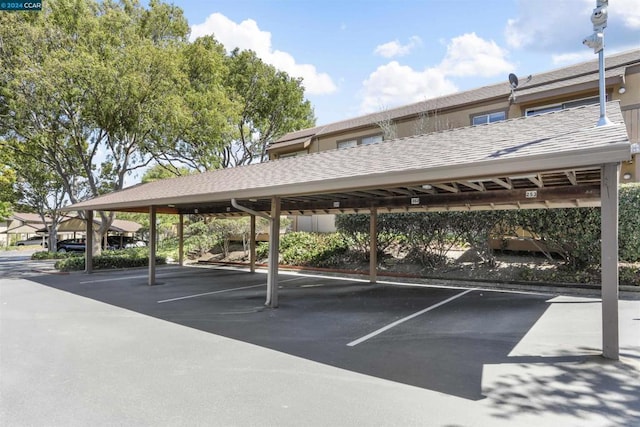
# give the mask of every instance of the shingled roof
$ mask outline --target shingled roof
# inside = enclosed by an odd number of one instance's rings
[[[381,206],[390,201],[393,195],[403,194],[408,197],[419,191],[425,191],[425,197],[438,196],[438,190],[463,194],[470,189],[485,192],[494,188],[512,190],[528,185],[541,189],[546,185],[579,185],[581,175],[591,187],[599,182],[600,165],[630,159],[630,146],[618,101],[607,104],[608,115],[613,125],[595,128],[599,114],[598,105],[586,106],[530,117],[523,117],[485,125],[462,128],[399,139],[341,150],[332,150],[306,155],[142,184],[69,206],[65,210],[145,211],[150,205],[159,206],[159,211],[180,213],[207,212],[222,214],[234,212],[229,203],[232,197],[265,205],[257,208],[268,211],[267,202],[274,196],[281,196],[290,211],[309,212],[319,206],[327,206],[327,201],[348,199],[351,205],[361,204],[364,208],[371,202],[366,195],[380,197],[376,202]],[[523,174],[533,174],[531,178],[517,178]],[[341,206],[328,204],[327,211]],[[420,190],[432,186],[435,190]],[[354,192],[360,199],[353,199]]]
[[[411,117],[421,113],[462,106],[482,101],[509,97],[511,93],[510,86],[505,82],[456,93],[398,107],[383,111],[360,116],[328,124],[286,134],[273,143],[269,148],[279,148],[287,145],[302,135],[306,138],[325,135],[346,130],[372,125],[387,119],[395,120]],[[516,99],[525,100],[524,96],[546,92],[550,90],[573,86],[579,84],[590,82],[597,84],[598,78],[598,60],[594,60],[533,75],[529,81],[527,75],[520,78],[521,86],[515,90]],[[607,78],[623,75],[627,65],[640,63],[640,49],[608,56],[605,63]]]

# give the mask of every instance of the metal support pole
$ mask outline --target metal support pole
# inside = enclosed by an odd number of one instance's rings
[[[618,274],[618,194],[619,164],[605,164],[602,169],[601,192],[601,269],[602,327],[603,357],[615,360],[619,360],[619,351]]]
[[[606,100],[605,77],[604,48],[598,52],[599,58],[599,91],[600,113],[600,117],[597,126],[603,126],[612,124],[606,115]]]
[[[90,274],[93,272],[93,240],[94,236],[93,231],[93,225],[94,211],[92,210],[85,211],[86,223],[85,250],[85,273]]]
[[[156,222],[156,206],[150,206],[149,211],[149,218],[150,224],[149,235],[149,244],[148,277],[148,285],[150,286],[155,285],[156,273],[156,265],[155,261],[156,257],[156,250],[157,240],[156,231],[157,227]]]
[[[377,208],[371,208],[370,213],[370,260],[369,279],[370,283],[376,283],[377,279]]]
[[[265,305],[272,308],[278,308],[278,285],[277,281],[279,257],[279,242],[280,220],[280,198],[274,195],[271,202],[272,207],[271,212],[269,242],[268,277],[267,278],[267,297]]]
[[[184,266],[184,215],[179,213],[178,234],[178,262],[180,266]]]
[[[251,214],[250,219],[250,240],[249,244],[250,272],[255,274],[256,250],[256,216]]]

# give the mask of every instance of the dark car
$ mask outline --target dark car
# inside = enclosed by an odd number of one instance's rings
[[[17,241],[15,245],[18,246],[43,246],[43,237],[41,236],[34,236],[24,240]],[[44,242],[44,246],[46,249],[47,245],[46,239]]]
[[[68,239],[57,242],[57,252],[65,253],[66,252],[84,252],[86,248],[86,241],[84,238],[80,239],[76,238],[77,239]]]

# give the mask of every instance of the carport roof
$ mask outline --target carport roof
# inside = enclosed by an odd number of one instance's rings
[[[82,232],[86,231],[86,220],[82,218],[70,218],[59,223],[57,227],[57,232]],[[109,229],[110,232],[127,233],[136,233],[142,226],[142,225],[133,221],[114,219]],[[94,222],[98,227],[101,223],[101,218],[95,218]],[[47,228],[38,230],[40,232],[45,232]]]
[[[479,209],[500,209],[525,207],[592,206],[599,204],[600,167],[606,163],[617,163],[631,158],[630,146],[618,101],[607,104],[607,114],[613,125],[596,127],[599,114],[599,105],[586,106],[540,115],[398,139],[371,145],[323,152],[142,184],[69,206],[65,210],[144,211],[155,205],[161,213],[210,213],[222,215],[242,214],[230,206],[230,200],[235,197],[254,210],[270,211],[270,197],[281,196],[283,213],[322,213],[366,210],[371,207],[408,210]]]

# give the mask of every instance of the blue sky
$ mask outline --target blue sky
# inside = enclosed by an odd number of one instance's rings
[[[303,77],[307,97],[314,107],[318,125],[328,123],[454,92],[505,81],[510,71],[523,76],[597,58],[592,50],[582,45],[582,40],[593,32],[590,16],[597,0],[315,0],[180,0],[172,2],[183,9],[191,27],[191,38],[212,33],[229,51],[236,47],[254,50],[264,61],[297,77]],[[610,0],[608,26],[605,32],[606,53],[612,53],[640,47],[640,0]]]

